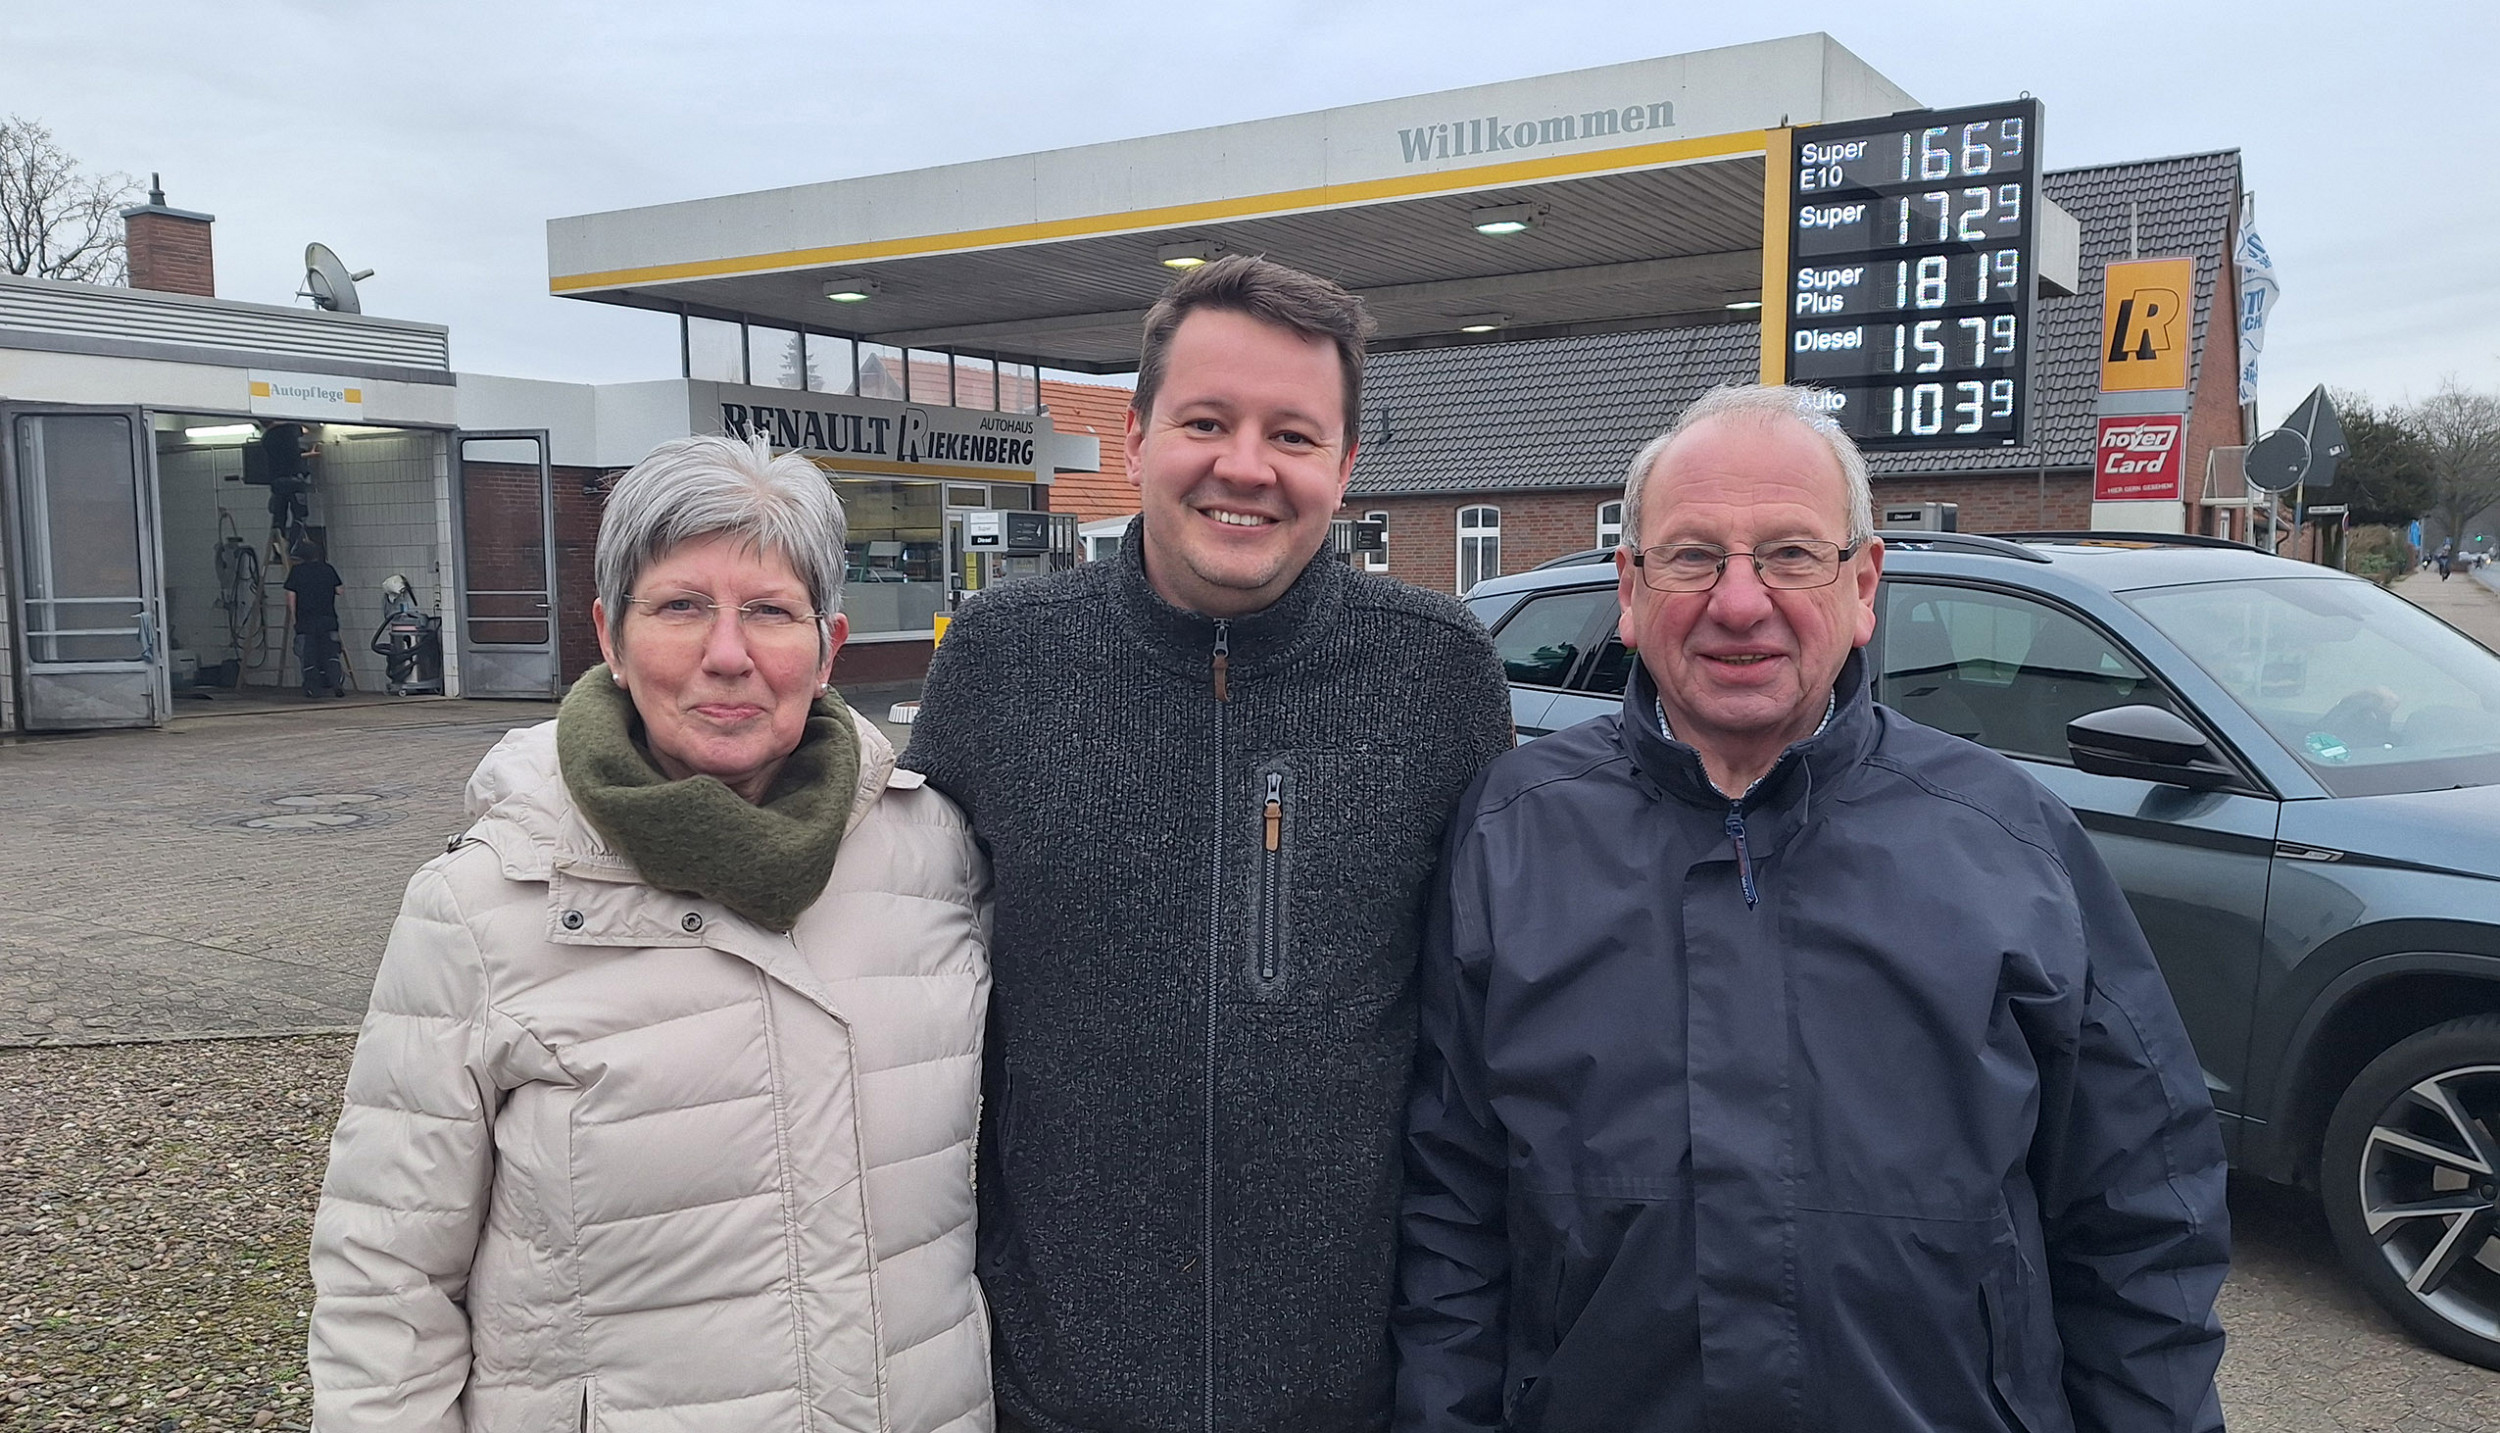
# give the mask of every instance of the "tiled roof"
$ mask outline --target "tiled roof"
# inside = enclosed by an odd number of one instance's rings
[[[1680,409],[1716,385],[1749,377],[1758,369],[1759,325],[1739,323],[1381,354],[1366,365],[1364,437],[1349,495],[1426,492],[1472,492],[1620,484],[1624,467],[1639,446],[1666,426]]]
[[[1100,471],[1092,473],[1064,472],[1057,475],[1048,500],[1053,511],[1074,512],[1086,521],[1134,513],[1138,508],[1137,490],[1127,481],[1123,441],[1126,415],[1134,391],[1127,387],[1075,383],[1046,378],[1041,380],[1042,402],[1049,408],[1053,429],[1060,432],[1095,436],[1100,448]]]
[[[1350,495],[1590,487],[1614,484],[1638,446],[1668,425],[1681,407],[1717,383],[1754,381],[1758,372],[1759,325],[1743,323],[1392,353],[1376,356],[1367,367],[1364,441]],[[2213,293],[2229,248],[2239,193],[2239,153],[2222,152],[2053,172],[2043,177],[2047,193],[2081,226],[2081,293],[2039,302],[2033,442],[2024,448],[1917,454],[1869,454],[1877,477],[1935,473],[1969,474],[2088,467],[2092,459],[2102,268],[2129,256],[2131,218],[2136,251],[2148,257],[2190,254],[2198,260],[2193,362],[2201,360]]]

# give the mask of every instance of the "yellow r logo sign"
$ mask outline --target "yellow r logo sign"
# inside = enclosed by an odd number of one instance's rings
[[[2105,266],[2100,386],[2104,392],[2178,391],[2187,389],[2197,275],[2192,258],[2121,261]]]
[[[2176,291],[2160,288],[2139,288],[2118,304],[2107,357],[2110,362],[2153,361],[2177,348],[2176,326],[2184,308]]]

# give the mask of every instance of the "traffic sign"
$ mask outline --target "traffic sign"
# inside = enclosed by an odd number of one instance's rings
[[[2310,464],[2310,451],[2307,439],[2299,432],[2289,429],[2277,429],[2262,436],[2249,447],[2243,461],[2249,486],[2270,493],[2288,491],[2302,483]]]

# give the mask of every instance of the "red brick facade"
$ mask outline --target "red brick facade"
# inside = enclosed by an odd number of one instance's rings
[[[556,556],[557,598],[560,621],[558,639],[561,676],[568,684],[601,660],[591,606],[596,597],[595,552],[604,506],[604,487],[599,487],[602,469],[559,467],[552,470]]]
[[[152,209],[129,211],[124,215],[129,283],[132,288],[209,297],[215,296],[211,225],[207,219]]]
[[[2247,509],[2231,513],[2229,531],[2217,533],[2212,521],[2217,511],[2200,505],[2211,449],[2243,443],[2244,423],[2238,395],[2237,267],[2226,259],[2221,268],[2207,318],[2205,342],[2187,426],[2182,495],[2188,505],[2187,531],[2249,540]],[[2236,232],[2226,248],[2226,254],[2236,250]]]
[[[1557,557],[1599,545],[1599,506],[1620,500],[1620,488],[1492,492],[1483,494],[1354,498],[1339,510],[1338,516],[1359,519],[1376,512],[1387,514],[1389,577],[1442,591],[1455,591],[1457,572],[1457,514],[1463,507],[1490,506],[1499,510],[1501,574],[1520,572]],[[1878,481],[1874,492],[1878,506],[1930,501],[1956,502],[1961,531],[2079,530],[2090,526],[2091,490],[2089,474],[2053,471],[2045,477],[1946,477]]]

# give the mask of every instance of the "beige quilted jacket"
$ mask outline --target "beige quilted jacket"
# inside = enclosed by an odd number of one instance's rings
[[[873,725],[859,719],[862,773],[849,828],[826,892],[784,936],[707,901],[649,888],[580,818],[558,773],[553,722],[509,734],[471,778],[467,838],[415,875],[389,941],[357,1048],[313,1235],[315,1428],[557,1433],[706,1429],[982,1433],[992,1427],[986,1321],[973,1276],[972,1165],[990,933],[987,871],[955,806],[905,770]]]

